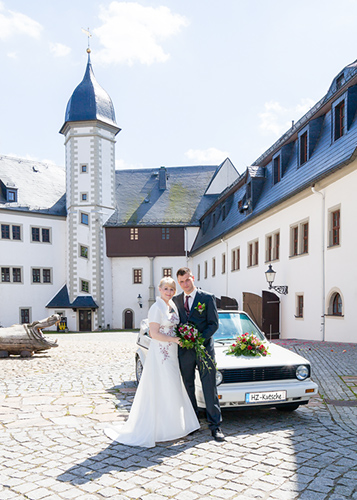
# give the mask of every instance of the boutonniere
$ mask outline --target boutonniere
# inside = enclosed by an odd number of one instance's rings
[[[205,310],[206,306],[204,302],[203,304],[199,302],[197,306],[194,309],[198,311],[201,315]]]

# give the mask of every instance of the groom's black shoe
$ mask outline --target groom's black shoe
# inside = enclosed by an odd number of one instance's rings
[[[221,442],[225,440],[225,437],[223,433],[220,428],[214,428],[216,429],[212,429],[211,433],[213,437],[216,441]]]

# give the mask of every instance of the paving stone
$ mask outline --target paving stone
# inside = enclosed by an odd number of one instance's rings
[[[98,500],[102,499],[119,500],[134,498],[161,500],[171,497],[184,500],[237,498],[241,500],[256,498],[283,500],[330,500],[357,499],[354,489],[357,479],[353,466],[357,462],[356,449],[357,409],[325,405],[320,398],[288,415],[281,415],[273,409],[223,412],[223,428],[227,437],[223,444],[212,441],[205,419],[201,419],[201,430],[193,436],[173,443],[163,443],[152,449],[133,448],[109,442],[104,434],[105,420],[115,423],[127,417],[136,388],[134,370],[135,334],[107,334],[63,336],[60,355],[55,351],[45,358],[34,357],[29,365],[12,360],[10,364],[2,363],[2,377],[0,381],[0,484],[8,484],[11,488],[0,488],[0,499],[5,494],[17,500],[30,500],[46,492],[45,500]],[[357,350],[355,346],[351,358],[343,358],[334,346],[334,358],[327,343],[285,341],[291,349],[310,358],[313,372],[326,399],[342,399],[351,394],[347,377],[353,377],[352,367],[357,366]]]

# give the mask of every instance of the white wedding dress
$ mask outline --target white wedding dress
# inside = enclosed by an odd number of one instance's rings
[[[154,447],[157,442],[171,441],[182,437],[198,429],[200,425],[183,383],[179,367],[177,350],[178,344],[170,342],[162,342],[151,339],[141,378],[137,389],[128,420],[121,426],[105,429],[106,435],[115,441],[131,446]],[[180,322],[175,304],[170,301],[170,307],[158,296],[156,301],[149,310],[148,321],[160,324],[159,332],[171,336],[175,336],[175,325]]]

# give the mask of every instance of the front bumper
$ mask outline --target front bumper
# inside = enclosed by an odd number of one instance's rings
[[[306,404],[312,396],[316,395],[318,391],[318,386],[310,378],[304,381],[292,380],[257,382],[222,384],[217,387],[220,405],[222,407],[246,407],[269,406],[276,406],[280,404],[295,403],[302,404]],[[286,399],[280,401],[270,402],[246,403],[246,394],[251,393],[278,392],[276,391],[286,391]],[[200,382],[196,379],[196,384],[195,389],[198,406],[201,408],[205,408],[204,396]]]

